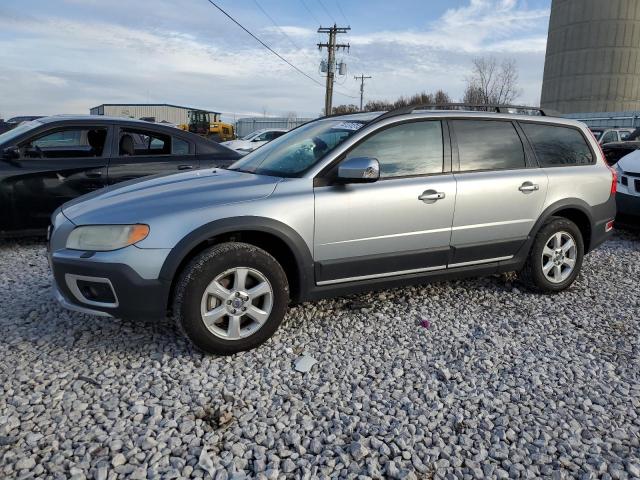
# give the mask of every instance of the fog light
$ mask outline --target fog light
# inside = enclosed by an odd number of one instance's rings
[[[88,300],[101,303],[115,303],[115,297],[110,284],[101,282],[94,282],[83,280],[77,280],[77,286],[82,295]]]

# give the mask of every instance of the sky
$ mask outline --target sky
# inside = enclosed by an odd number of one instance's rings
[[[374,77],[365,83],[365,100],[390,100],[420,92],[446,91],[455,100],[461,99],[474,57],[515,58],[522,92],[517,103],[539,104],[550,4],[547,0],[213,0],[221,7],[281,55],[322,85],[302,75],[264,48],[206,0],[3,0],[0,4],[0,117],[65,113],[89,113],[89,108],[104,103],[172,103],[224,112],[227,119],[245,115],[277,115],[318,116],[324,107],[324,80],[318,66],[327,53],[315,45],[328,39],[317,32],[318,26],[351,26],[350,33],[338,37],[339,42],[351,44],[349,52],[340,52],[338,58],[347,64],[347,75],[337,77],[333,104],[359,103],[359,83],[352,77],[362,74]]]

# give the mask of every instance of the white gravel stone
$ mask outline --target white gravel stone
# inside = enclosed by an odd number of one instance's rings
[[[230,357],[204,356],[178,335],[169,321],[104,319],[65,311],[50,298],[50,276],[44,244],[30,240],[0,242],[0,478],[69,478],[116,480],[123,478],[257,478],[278,480],[292,478],[476,478],[635,478],[640,474],[640,235],[618,232],[613,239],[586,257],[582,273],[571,290],[550,296],[531,293],[513,277],[499,276],[404,288],[293,306],[276,334],[260,348]],[[319,361],[303,376],[291,367],[302,352]]]

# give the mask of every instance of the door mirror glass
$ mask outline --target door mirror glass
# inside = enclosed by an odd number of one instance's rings
[[[376,182],[380,176],[380,166],[377,159],[369,157],[354,157],[343,160],[338,167],[338,179],[340,183],[369,183]]]

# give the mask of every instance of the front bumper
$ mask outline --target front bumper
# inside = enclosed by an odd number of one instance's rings
[[[162,318],[166,315],[170,283],[156,278],[143,278],[153,270],[160,269],[168,251],[140,249],[132,246],[119,251],[91,253],[64,249],[50,254],[50,261],[54,279],[54,297],[66,308],[88,314],[111,317],[128,318]],[[78,290],[77,279],[100,282],[109,285],[117,301],[102,302],[89,300]],[[133,255],[138,257],[135,262],[145,264],[141,271],[137,271],[129,264],[124,262]],[[126,253],[127,249],[135,249]]]

